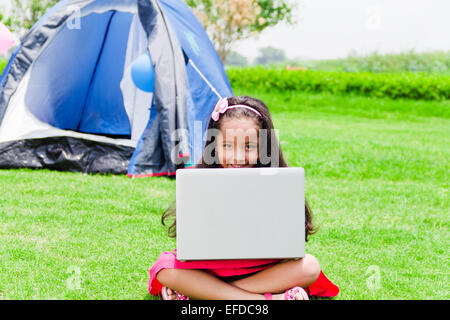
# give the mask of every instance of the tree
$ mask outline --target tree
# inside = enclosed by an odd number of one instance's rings
[[[250,37],[256,35],[267,28],[273,26],[282,21],[292,23],[293,19],[292,14],[293,6],[289,1],[273,0],[185,0],[188,6],[192,8],[194,13],[201,22],[213,43],[222,61],[225,62],[227,56],[231,51],[236,42]]]
[[[260,49],[259,52],[259,56],[255,59],[255,64],[265,65],[269,64],[273,64],[280,63],[286,60],[286,58],[284,50],[282,49],[272,47],[268,46],[270,47],[265,47]]]
[[[10,0],[12,8],[11,12],[8,16],[0,15],[0,20],[13,31],[18,35],[22,35],[32,27],[44,14],[48,9],[56,4],[60,0]]]
[[[232,51],[227,55],[225,64],[227,65],[240,66],[244,66],[248,65],[248,61],[247,57],[244,56],[235,51]]]

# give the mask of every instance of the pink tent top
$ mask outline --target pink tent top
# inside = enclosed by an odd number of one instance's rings
[[[0,22],[0,54],[2,54],[8,50],[13,46],[15,41],[13,36],[11,32],[9,30],[4,24]]]

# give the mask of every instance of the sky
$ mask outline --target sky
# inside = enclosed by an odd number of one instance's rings
[[[258,56],[260,48],[270,46],[284,50],[289,59],[325,59],[345,57],[349,54],[366,55],[374,52],[383,53],[397,53],[412,50],[419,52],[438,50],[450,51],[450,0],[288,0],[297,5],[293,15],[296,22],[293,26],[282,23],[272,28],[267,29],[257,38],[247,39],[236,44],[234,50],[252,60]],[[10,0],[0,0],[2,7],[8,7]]]
[[[266,29],[257,39],[244,40],[237,44],[233,50],[251,59],[257,58],[260,48],[270,46],[284,50],[288,58],[313,59],[324,59],[345,57],[349,54],[366,55],[374,52],[383,53],[397,53],[412,50],[419,52],[438,50],[450,51],[450,0],[296,0],[290,0],[297,4],[294,14],[297,23],[292,26],[282,23],[270,29]]]

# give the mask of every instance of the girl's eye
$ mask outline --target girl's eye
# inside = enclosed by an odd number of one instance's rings
[[[224,148],[228,149],[232,148],[232,144],[224,144]]]
[[[254,150],[256,147],[257,146],[251,145],[247,145],[246,148],[248,150]]]

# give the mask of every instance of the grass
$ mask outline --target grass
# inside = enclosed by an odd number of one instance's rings
[[[285,157],[291,166],[303,166],[306,171],[307,195],[320,231],[307,242],[306,250],[318,258],[326,275],[341,288],[338,299],[449,299],[448,210],[450,139],[449,101],[432,102],[292,93],[240,92],[234,94],[249,94],[260,98],[269,105],[277,128]],[[159,224],[162,210],[175,198],[175,181],[167,178],[130,179],[124,176],[107,176],[25,170],[0,170],[0,299],[152,299],[147,292],[148,269],[162,251],[174,249],[175,241],[167,238],[165,229]]]
[[[153,259],[161,251],[168,248],[169,243],[159,222],[162,207],[169,201],[169,197],[172,193],[173,181],[166,179],[152,179],[132,180],[123,176],[99,176],[48,171],[13,170],[0,172],[0,184],[2,192],[0,227],[0,259],[2,263],[0,275],[0,297],[18,299],[38,298],[51,299],[142,299],[148,296],[145,289],[148,278],[148,269]]]

